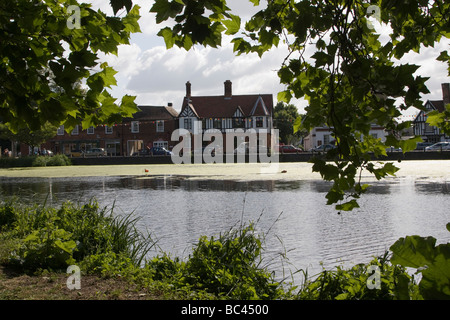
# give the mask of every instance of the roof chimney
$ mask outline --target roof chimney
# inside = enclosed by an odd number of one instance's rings
[[[186,82],[186,97],[189,97],[187,98],[191,97],[191,84],[188,80],[188,82]]]
[[[232,82],[230,80],[226,80],[224,83],[224,94],[225,98],[231,98],[232,96]]]
[[[443,83],[441,84],[443,97],[444,106],[450,103],[450,83]]]

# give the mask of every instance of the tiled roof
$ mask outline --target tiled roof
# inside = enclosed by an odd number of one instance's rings
[[[430,101],[430,100],[427,102],[431,103],[434,108],[440,112],[444,112],[444,101],[442,100],[436,100]]]
[[[222,118],[231,118],[239,107],[242,112],[243,112],[245,117],[252,116],[270,116],[273,112],[273,98],[271,94],[263,94],[257,95],[232,95],[231,97],[219,96],[193,96],[184,98],[181,112],[189,105],[196,115],[200,118],[211,118],[215,117]]]
[[[134,114],[132,119],[129,118],[128,120],[172,120],[178,116],[178,112],[174,108],[170,106],[137,106],[142,111],[139,111]]]

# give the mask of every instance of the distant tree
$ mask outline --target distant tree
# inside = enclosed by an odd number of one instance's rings
[[[292,104],[287,104],[283,102],[278,102],[275,107],[273,116],[274,120],[274,127],[279,130],[279,137],[281,142],[285,144],[290,144],[292,140],[297,140],[301,138],[301,131],[294,132],[294,124],[295,120],[299,117],[299,114],[296,106]]]
[[[11,141],[22,143],[30,146],[32,150],[37,147],[44,143],[49,139],[56,135],[57,127],[53,125],[46,121],[39,129],[32,131],[26,128],[22,128],[16,131],[18,132],[13,132],[9,129],[7,125],[0,123],[0,138],[7,139]]]

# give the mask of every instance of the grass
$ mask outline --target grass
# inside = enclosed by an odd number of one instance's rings
[[[29,275],[18,272],[4,266],[0,266],[0,300],[156,300],[164,298],[164,294],[156,290],[153,291],[145,288],[139,287],[120,277],[110,278],[103,278],[97,275],[84,275],[82,278],[82,287],[78,290],[68,290],[66,283],[68,275],[60,272],[43,272],[39,274]]]
[[[21,206],[16,199],[12,199],[0,205],[0,299],[133,299],[220,299],[246,296],[264,297],[268,288],[273,294],[279,286],[273,279],[271,273],[255,264],[261,249],[261,244],[250,229],[243,229],[241,233],[228,233],[217,240],[201,238],[191,259],[186,262],[177,258],[171,259],[164,253],[149,260],[146,259],[148,252],[156,246],[156,242],[148,235],[141,233],[136,227],[138,219],[131,214],[114,216],[113,208],[99,208],[96,200],[82,205],[75,205],[69,202],[56,209],[44,206]],[[82,271],[80,290],[68,290],[66,283],[68,276],[66,270],[69,265],[78,265]],[[223,263],[217,264],[218,256],[227,261],[228,269],[223,268]],[[207,277],[212,265],[217,273]],[[219,279],[213,283],[207,279]],[[259,290],[256,295],[254,287]],[[258,279],[257,283],[252,279]]]

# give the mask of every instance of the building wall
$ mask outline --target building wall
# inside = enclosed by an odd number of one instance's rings
[[[136,131],[131,122],[126,122],[109,127],[105,126],[99,126],[93,129],[87,130],[82,130],[80,125],[79,130],[75,130],[70,133],[61,131],[48,141],[41,146],[41,149],[45,148],[52,151],[56,154],[63,154],[70,155],[71,151],[82,150],[89,150],[93,148],[103,148],[107,151],[108,155],[117,156],[129,156],[141,149],[155,145],[163,145],[169,148],[173,147],[177,143],[171,141],[171,135],[177,126],[176,119],[171,120],[137,120],[140,128]],[[22,156],[30,154],[28,146],[22,144],[21,149]],[[160,133],[157,129],[158,127],[158,121],[164,121],[163,129]]]
[[[332,135],[332,131],[327,127],[317,127],[312,129],[310,133],[304,138],[304,149],[307,150],[317,147],[321,145],[328,144],[332,143],[335,139]],[[386,133],[383,127],[373,126],[369,132],[369,134],[381,139],[384,142],[386,139]]]

